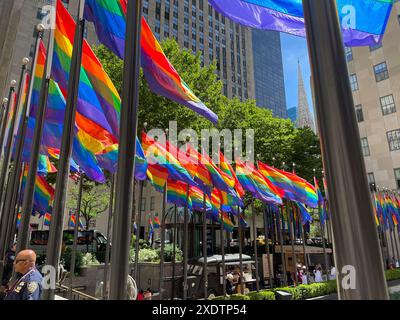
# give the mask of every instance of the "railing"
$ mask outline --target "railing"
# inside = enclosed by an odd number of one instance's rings
[[[75,289],[72,289],[72,297],[71,294],[71,288],[67,286],[63,285],[57,285],[56,288],[56,295],[65,298],[69,300],[100,300],[98,299]]]

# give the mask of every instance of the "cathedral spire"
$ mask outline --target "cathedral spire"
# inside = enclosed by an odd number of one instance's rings
[[[296,124],[298,128],[309,127],[315,132],[314,120],[313,119],[310,110],[305,89],[300,62],[298,59],[298,99],[297,118],[297,122]]]

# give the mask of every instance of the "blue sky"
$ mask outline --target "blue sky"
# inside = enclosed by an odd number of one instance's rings
[[[312,99],[310,83],[310,75],[311,75],[308,57],[308,52],[306,40],[307,39],[303,38],[281,33],[281,39],[283,62],[285,83],[286,97],[287,108],[289,108],[297,106],[298,100],[298,95],[297,91],[298,87],[297,63],[298,59],[300,59],[301,68],[302,66],[303,77],[310,107],[312,108]]]

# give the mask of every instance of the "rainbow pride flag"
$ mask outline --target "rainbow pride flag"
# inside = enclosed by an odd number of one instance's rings
[[[115,173],[117,171],[118,161],[118,145],[114,143],[114,145],[107,147],[100,153],[96,154],[96,158],[98,162],[100,167],[107,170],[111,173]],[[141,181],[146,180],[147,176],[146,172],[147,172],[148,165],[147,160],[140,142],[138,138],[136,138],[136,149],[135,172],[135,179]]]
[[[107,146],[117,143],[117,139],[119,135],[120,101],[119,94],[101,65],[85,39],[83,45],[82,63],[79,87],[76,123],[79,128]],[[60,0],[57,0],[56,15],[56,22],[54,48],[52,71],[52,77],[58,84],[65,98],[67,95],[68,81],[71,62],[74,39],[75,27],[75,22],[66,9]]]
[[[154,218],[154,222],[153,225],[155,229],[159,229],[161,227],[161,223],[158,217],[155,216]]]
[[[172,180],[180,181],[188,184],[192,186],[197,186],[197,184],[183,166],[180,163],[167,149],[167,148],[143,132],[142,135],[142,144],[145,155],[150,165],[154,164],[158,164],[164,168],[168,171],[168,178]]]
[[[237,159],[236,162],[236,174],[239,181],[245,190],[249,191],[256,198],[266,203],[280,205],[282,205],[281,193],[269,180],[265,179],[262,174],[257,171],[251,164],[242,162],[241,160]]]
[[[22,214],[20,212],[17,214],[17,218],[16,227],[18,230],[21,222],[22,216]]]
[[[41,175],[46,175],[50,173],[54,173],[57,172],[57,168],[51,163],[49,157],[44,155],[39,155],[38,169],[37,173]]]
[[[307,223],[312,222],[312,218],[309,211],[308,210],[304,205],[304,204],[297,202],[295,202],[295,203],[299,209],[300,210],[300,214],[301,220],[302,225],[306,225]]]
[[[205,106],[203,102],[198,98],[183,80],[165,55],[161,47],[144,18],[142,18],[141,27],[141,65],[143,69],[145,77],[152,91],[158,94],[189,108],[214,123],[218,121],[217,115]],[[126,16],[127,0],[86,0],[85,5],[85,19],[94,23],[97,35],[100,41],[120,58],[124,59],[124,51],[126,24]]]
[[[234,187],[238,196],[241,198],[243,198],[245,194],[245,192],[238,180],[235,172],[232,167],[228,162],[223,154],[220,150],[219,154],[220,158],[220,168],[224,173],[234,179]]]
[[[325,201],[319,188],[318,182],[316,177],[314,177],[314,185],[317,193],[318,199],[318,207],[320,215],[321,223],[323,226],[325,223],[326,218],[325,205]]]
[[[44,216],[44,225],[46,226],[50,226],[51,218],[51,213],[46,212]]]
[[[51,205],[54,198],[54,188],[47,182],[43,176],[37,175],[36,178],[35,185],[34,202],[33,211],[38,213],[42,215],[46,212]],[[28,167],[26,164],[22,177],[21,194],[23,194],[25,187],[27,177],[28,173]]]
[[[202,211],[204,211],[204,191],[197,187],[191,186],[189,192],[189,196],[191,200],[193,210]],[[212,205],[209,197],[206,193],[206,199],[205,203],[206,207],[206,212],[211,211],[212,209]]]
[[[232,221],[229,217],[227,213],[221,211],[222,221],[224,230],[228,232],[232,233],[234,229],[234,225]],[[221,216],[219,219],[219,220],[221,224]]]
[[[184,207],[188,206],[189,209],[192,210],[192,201],[190,197],[187,197],[187,186],[184,182],[176,181],[169,179],[167,183],[167,202],[170,203],[175,204],[179,206]]]
[[[302,0],[209,0],[209,3],[220,13],[238,23],[255,28],[278,31],[304,37],[306,36],[306,32],[304,22]],[[372,45],[380,42],[383,36],[392,7],[392,0],[337,0],[338,13],[342,28],[343,39],[346,46],[361,46]]]

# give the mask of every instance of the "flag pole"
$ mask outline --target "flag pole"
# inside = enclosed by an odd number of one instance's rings
[[[277,227],[279,231],[279,238],[281,253],[282,270],[283,274],[283,278],[284,286],[288,285],[287,284],[287,277],[286,272],[285,257],[283,243],[283,239],[282,224],[284,223],[283,218],[283,206],[281,206],[276,212]]]
[[[83,17],[85,0],[79,0],[78,7],[78,11],[71,62],[68,85],[68,90],[62,136],[56,183],[52,221],[50,228],[48,245],[46,254],[47,264],[53,266],[57,271],[58,269],[63,232],[63,224],[66,196],[70,166],[70,161],[72,150],[72,146],[74,135],[74,130],[78,97],[83,46],[85,21]],[[55,289],[43,289],[43,300],[54,300],[55,293]]]
[[[222,272],[221,277],[222,275],[223,296],[227,295],[226,294],[226,283],[225,274],[226,270],[225,257],[225,238],[223,222],[223,213],[221,209],[220,212],[220,234],[221,250],[221,254],[222,262],[221,260],[222,268]]]
[[[177,226],[177,205],[174,205],[174,226],[173,233],[173,251],[172,270],[172,275],[173,279],[172,288],[172,300],[176,299],[175,298],[175,277],[176,265],[175,258],[176,260],[176,255],[177,235],[177,231],[178,233]]]
[[[273,288],[273,278],[271,264],[270,250],[269,241],[269,237],[271,229],[269,218],[269,215],[267,209],[267,207],[264,203],[264,222],[265,236],[266,248],[267,260],[269,276],[270,287]],[[271,241],[272,239],[272,231],[271,233]]]
[[[186,204],[184,212],[184,223],[183,244],[183,255],[184,253],[183,262],[183,300],[187,300],[188,288],[188,279],[187,275],[188,267],[188,213],[189,209],[188,206],[189,188],[189,184],[187,184],[186,199]]]
[[[120,134],[118,162],[118,169],[116,181],[115,218],[113,226],[113,242],[111,258],[110,299],[126,299],[126,289],[128,270],[129,252],[130,246],[129,231],[131,224],[131,210],[132,184],[134,177],[134,173],[136,149],[136,141],[138,114],[140,45],[141,21],[142,1],[127,0],[127,7],[126,29],[125,46],[125,54],[123,78],[122,103],[121,108]]]
[[[163,301],[164,281],[164,261],[165,235],[165,229],[164,231],[165,225],[166,212],[167,200],[167,182],[166,180],[164,187],[163,198],[162,209],[161,224],[160,228],[161,236],[160,259],[160,270],[159,291],[159,299]]]
[[[5,127],[7,123],[7,115],[6,111],[9,99],[5,97],[3,100],[1,107],[0,126],[0,159],[1,157],[1,151],[3,143],[4,138],[3,131],[3,127],[5,130]]]
[[[347,68],[337,11],[336,0],[303,0],[304,17],[308,41],[308,45],[315,92],[316,107],[324,164],[330,196],[330,204],[334,236],[335,260],[338,270],[350,265],[354,267],[357,286],[353,289],[343,289],[342,284],[343,277],[340,272],[337,278],[339,299],[343,300],[364,299],[388,299],[388,292],[378,242],[377,233],[374,225],[371,201],[365,201],[369,196],[364,160],[361,153],[361,147],[360,136],[354,110],[354,106]]]
[[[202,238],[203,244],[202,242],[203,256],[204,261],[203,270],[204,291],[204,299],[207,300],[208,296],[208,272],[207,267],[208,269],[207,256],[207,222],[206,201],[206,194],[204,191],[203,196],[203,223],[202,230],[203,234]]]
[[[21,115],[20,131],[20,135],[16,147],[15,161],[14,162],[15,168],[12,179],[14,186],[14,191],[9,203],[5,202],[5,212],[10,211],[11,208],[15,207],[16,199],[15,195],[17,190],[17,186],[19,183],[20,177],[22,170],[22,156],[30,110],[31,101],[35,75],[36,71],[38,54],[40,42],[43,36],[43,32],[45,28],[42,24],[36,26],[37,33],[33,58],[33,61],[31,69],[30,76],[28,91],[28,94],[25,101]],[[26,214],[21,217],[21,221],[19,230],[21,230],[21,237],[23,232],[26,228],[26,223],[29,229],[30,214]],[[17,246],[17,252],[21,251],[21,241],[18,241]],[[20,231],[17,232],[20,234]],[[23,242],[25,239],[22,239]]]
[[[134,278],[137,284],[140,286],[140,282],[139,280],[140,276],[139,269],[139,254],[140,246],[139,248],[140,234],[142,215],[142,209],[141,211],[143,194],[144,185],[144,181],[140,181],[139,184],[139,197],[137,209],[138,211],[138,217],[137,230],[135,245],[135,261],[134,274]]]
[[[294,271],[293,270],[294,276],[293,281],[294,279],[294,284],[296,287],[298,283],[297,278],[297,259],[295,251],[294,236],[294,229],[292,212],[290,209],[288,200],[287,202],[286,200],[286,208],[288,216],[288,230],[290,235],[290,239],[292,251],[292,259]]]
[[[110,257],[110,235],[112,219],[113,211],[113,204],[115,180],[115,174],[112,174],[111,179],[110,197],[109,204],[109,214],[107,220],[107,239],[105,257],[104,271],[103,290],[103,300],[107,300],[108,298],[108,276]],[[136,277],[135,280],[136,282]]]
[[[255,273],[256,287],[256,291],[259,292],[259,271],[257,243],[257,238],[256,221],[256,217],[254,205],[254,198],[251,205],[252,209],[252,219],[253,239],[254,243],[253,248],[254,248],[255,266]]]
[[[77,247],[78,232],[78,228],[80,220],[81,205],[82,197],[83,183],[84,173],[82,172],[80,173],[79,186],[78,193],[77,206],[75,216],[74,236],[73,243],[73,247],[71,256],[70,273],[70,298],[72,301],[73,282],[75,270],[75,266]],[[72,216],[71,214],[71,218],[72,220]]]
[[[12,218],[10,212],[4,212],[5,206],[2,206],[3,200],[4,191],[6,191],[6,196],[11,193],[15,189],[9,190],[14,186],[12,183],[11,174],[8,174],[10,169],[10,163],[13,146],[14,130],[18,113],[19,106],[22,94],[22,89],[24,86],[24,79],[26,71],[26,67],[29,62],[29,58],[23,58],[21,68],[19,85],[16,103],[14,109],[14,113],[12,117],[5,148],[6,148],[2,166],[1,170],[0,183],[0,193],[1,223],[0,246],[0,274],[2,277],[3,271],[4,263],[4,256],[7,249],[7,230],[9,227],[10,221]],[[7,188],[5,182],[7,178]]]
[[[3,99],[3,104],[5,101],[6,105],[4,119],[1,130],[0,139],[0,159],[3,153],[3,149],[5,141],[5,134],[6,130],[11,107],[14,103],[13,97],[13,93],[15,92],[16,81],[11,79],[10,83],[10,87],[9,91],[8,98]]]
[[[244,294],[244,288],[243,269],[243,254],[242,235],[242,227],[240,221],[240,208],[238,204],[237,208],[238,212],[238,231],[239,255],[239,263],[240,275],[239,279],[241,294]]]
[[[31,148],[27,177],[22,204],[22,212],[32,212],[33,206],[33,201],[39,156],[43,130],[45,115],[47,104],[48,94],[51,72],[52,60],[54,44],[54,28],[50,28],[50,33],[47,48],[47,54],[45,68],[43,72],[43,77],[41,85],[38,107],[35,118],[35,122],[34,135]],[[22,250],[28,247],[28,225],[29,224],[28,217],[23,217],[21,223],[19,235],[18,249]]]

